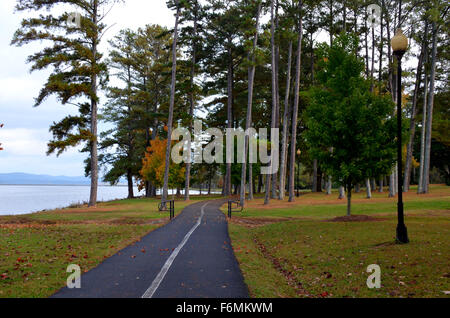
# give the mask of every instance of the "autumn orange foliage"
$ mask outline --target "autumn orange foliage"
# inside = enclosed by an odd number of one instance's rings
[[[148,181],[157,187],[162,187],[164,180],[165,160],[167,141],[167,139],[156,139],[151,141],[149,146],[142,161],[143,165],[140,173],[144,181]],[[183,166],[175,163],[171,160],[169,168],[169,188],[176,188],[182,186],[184,179],[185,170]],[[175,140],[171,143],[174,144]]]

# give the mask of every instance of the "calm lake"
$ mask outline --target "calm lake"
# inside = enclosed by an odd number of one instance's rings
[[[73,186],[69,185],[0,185],[0,215],[12,215],[23,214],[45,210],[67,207],[74,203],[81,203],[89,201],[90,186],[86,185]],[[109,201],[117,199],[125,199],[128,195],[128,190],[127,186],[98,186],[98,201]],[[145,191],[139,192],[136,186],[134,190],[134,196],[142,196]],[[191,189],[190,194],[195,195],[199,194],[199,190]],[[175,194],[176,190],[169,189],[169,195]],[[158,189],[157,193],[159,196],[160,192]],[[221,193],[212,191],[212,193]]]
[[[90,186],[79,185],[81,186],[47,185],[0,185],[0,215],[23,214],[48,209],[52,209],[66,207],[73,203],[79,203],[89,201]],[[128,194],[126,186],[99,186],[98,191],[98,201],[106,201],[126,198]],[[135,188],[135,195],[139,195],[137,188]]]

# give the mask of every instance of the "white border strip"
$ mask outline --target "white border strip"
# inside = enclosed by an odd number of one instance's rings
[[[172,253],[163,266],[151,285],[142,296],[141,298],[152,298],[154,294],[160,285],[171,266],[178,254],[187,242],[192,234],[197,228],[201,224],[204,213],[204,208],[209,203],[205,203],[201,208],[201,214],[197,222],[185,236],[181,242],[177,247]]]

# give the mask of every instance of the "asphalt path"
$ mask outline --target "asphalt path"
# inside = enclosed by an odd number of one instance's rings
[[[229,236],[226,217],[219,209],[225,200],[215,200],[198,202],[187,207],[170,223],[149,233],[138,242],[125,248],[109,258],[104,260],[99,266],[81,275],[81,288],[70,289],[66,287],[60,290],[51,297],[60,298],[217,298],[249,298],[248,290],[245,284],[238,264],[232,249]]]

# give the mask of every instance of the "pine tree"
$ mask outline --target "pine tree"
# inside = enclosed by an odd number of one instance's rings
[[[30,10],[36,12],[33,17],[23,19],[21,26],[16,32],[12,41],[13,45],[21,46],[36,41],[46,40],[50,45],[41,51],[29,56],[27,62],[32,64],[31,71],[41,70],[51,68],[52,72],[35,100],[35,106],[40,106],[50,95],[55,95],[62,104],[71,104],[78,107],[79,115],[70,115],[58,122],[54,122],[50,128],[54,138],[48,144],[48,155],[56,152],[58,156],[70,147],[74,147],[83,144],[87,145],[84,150],[89,152],[90,157],[87,162],[86,171],[91,177],[91,186],[89,206],[95,206],[97,202],[98,170],[98,142],[97,123],[99,99],[98,94],[99,86],[104,84],[107,77],[107,66],[102,60],[103,55],[98,48],[106,27],[102,21],[104,17],[100,12],[108,12],[108,5],[113,4],[116,0],[17,0],[16,11],[23,11]],[[61,14],[57,7],[62,4],[68,5],[78,14],[65,11]],[[50,12],[46,15],[37,13],[43,9]]]
[[[123,83],[124,87],[108,87],[108,94],[109,101],[102,114],[103,120],[114,124],[114,128],[101,133],[102,139],[99,147],[105,152],[100,157],[100,162],[106,166],[108,170],[104,177],[104,181],[110,182],[112,184],[117,184],[124,175],[127,179],[128,189],[128,198],[134,198],[133,187],[133,178],[138,177],[141,166],[140,156],[143,151],[144,145],[142,135],[138,133],[138,115],[136,107],[136,90],[134,86],[135,71],[133,68],[135,51],[136,33],[130,30],[123,30],[109,42],[113,50],[110,53],[109,64],[112,74]],[[114,151],[110,151],[110,147],[114,147]]]

